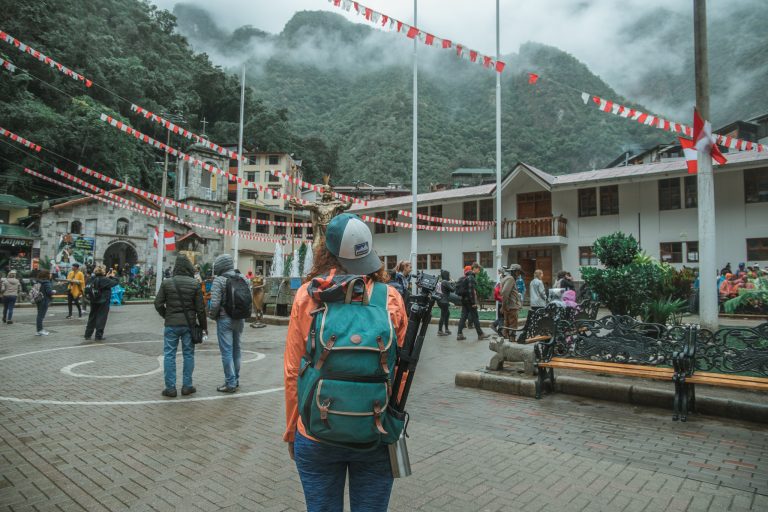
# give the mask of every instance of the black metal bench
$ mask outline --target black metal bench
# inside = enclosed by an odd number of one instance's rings
[[[557,322],[565,320],[573,320],[575,317],[575,310],[553,303],[551,303],[544,307],[529,311],[522,328],[514,329],[503,327],[499,327],[499,332],[505,337],[511,340],[515,339],[517,343],[526,344],[534,343],[551,339],[555,332]]]
[[[552,339],[537,343],[534,347],[535,358],[538,375],[536,386],[536,398],[540,398],[546,385],[553,391],[555,387],[555,368],[666,381],[676,383],[673,363],[676,353],[685,350],[690,336],[691,328],[678,326],[672,327],[656,324],[639,322],[628,316],[607,316],[599,320],[584,320],[562,321],[557,324],[556,332]],[[678,417],[679,409],[675,408],[673,418]]]
[[[768,392],[768,322],[753,328],[739,327],[727,327],[712,331],[704,329],[695,330],[686,348],[675,357],[674,363],[677,377],[676,402],[680,411],[680,420],[685,421],[688,412],[695,412],[695,385],[698,384]]]

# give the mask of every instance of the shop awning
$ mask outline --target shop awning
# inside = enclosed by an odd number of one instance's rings
[[[31,240],[40,239],[39,235],[21,226],[16,225],[0,224],[0,243],[5,243],[1,240],[6,238],[11,239],[18,239]]]

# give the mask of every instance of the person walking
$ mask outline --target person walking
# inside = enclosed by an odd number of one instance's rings
[[[95,330],[95,338],[98,342],[104,340],[104,331],[108,317],[110,306],[112,288],[120,283],[115,276],[118,270],[112,269],[108,274],[105,265],[97,265],[94,270],[94,275],[87,284],[85,292],[88,297],[91,306],[83,339],[90,340]]]
[[[405,304],[408,304],[408,300],[410,296],[410,275],[412,271],[412,267],[410,262],[406,260],[402,260],[395,266],[395,274],[390,284],[393,287],[401,294]]]
[[[180,339],[183,353],[183,370],[181,394],[185,396],[196,392],[192,377],[195,364],[194,354],[195,350],[192,338],[190,318],[196,317],[197,324],[207,336],[207,321],[202,290],[195,276],[195,270],[188,258],[180,253],[176,259],[172,277],[163,281],[154,302],[155,309],[164,319],[164,380],[165,386],[161,394],[167,397],[176,397],[176,355]]]
[[[498,329],[503,322],[502,302],[501,293],[501,281],[503,280],[505,268],[503,267],[498,269],[497,274],[497,281],[494,287],[493,294],[496,305],[496,318],[491,325],[491,329],[497,334],[500,334]]]
[[[519,311],[522,307],[522,296],[519,291],[517,283],[522,272],[520,265],[514,264],[509,267],[508,271],[510,274],[503,279],[501,283],[502,308],[504,316],[504,333],[507,338],[511,340],[514,336],[514,332],[518,327],[518,321]]]
[[[478,311],[479,299],[476,288],[476,276],[481,271],[481,267],[477,262],[473,262],[471,266],[466,266],[463,281],[457,284],[457,292],[462,298],[462,311],[457,331],[457,341],[467,340],[463,333],[463,329],[468,321],[475,327],[479,341],[489,338],[482,330],[480,326]]]
[[[0,284],[0,296],[2,296],[3,307],[2,322],[8,324],[13,324],[12,320],[14,309],[18,294],[22,287],[21,282],[16,278],[17,274],[15,270],[11,270],[8,274],[6,278],[3,278]]]
[[[450,279],[450,273],[446,270],[441,270],[440,297],[437,302],[437,303],[441,311],[437,336],[446,336],[451,334],[449,328],[450,306],[450,295],[455,292],[455,285]]]
[[[44,269],[39,271],[36,286],[39,297],[39,301],[37,302],[36,333],[37,336],[46,336],[50,334],[49,332],[43,329],[43,321],[46,315],[54,293],[53,287],[51,281],[51,275],[49,271]]]
[[[252,298],[249,284],[243,275],[234,266],[234,260],[230,254],[221,254],[214,260],[214,272],[215,278],[212,284],[209,317],[217,322],[217,335],[225,379],[225,383],[217,387],[217,391],[225,393],[234,393],[239,387],[241,356],[241,339],[245,318],[250,318],[252,309]]]
[[[80,301],[84,291],[85,283],[85,278],[83,273],[80,269],[79,263],[75,262],[67,276],[67,296],[68,314],[67,319],[72,318],[73,310],[73,303],[77,306],[78,312],[78,318],[82,318],[82,311]]]
[[[309,512],[343,512],[345,481],[349,479],[349,503],[352,511],[381,512],[387,511],[393,484],[393,479],[387,445],[400,432],[388,425],[389,409],[377,409],[386,400],[394,367],[396,348],[404,344],[408,320],[402,297],[395,288],[385,285],[387,275],[373,248],[373,239],[369,229],[355,214],[340,214],[332,219],[327,227],[325,243],[316,249],[314,265],[305,282],[297,291],[291,312],[284,356],[284,371],[286,426],[282,439],[288,443],[289,457],[295,461]],[[314,326],[323,315],[315,315],[321,307],[329,308],[328,319],[322,321],[328,330],[338,327],[337,336],[319,334],[313,353],[309,353],[308,338],[320,333]],[[319,415],[314,401],[307,401],[305,389],[317,389]],[[352,413],[347,416],[326,413],[330,407],[330,412],[371,409],[370,414]],[[334,380],[330,374],[335,368],[351,375],[344,380]],[[345,309],[361,310],[349,318],[340,316]],[[353,449],[349,444],[374,446],[367,450]],[[307,367],[307,357],[324,361]],[[320,403],[320,384],[324,398],[328,397],[327,406]],[[326,355],[319,343],[330,349],[333,342],[337,345]],[[362,377],[375,367],[377,376]],[[334,442],[323,442],[329,434],[336,437]],[[333,429],[323,429],[324,424],[333,425]]]
[[[541,280],[543,276],[543,271],[539,269],[534,271],[534,277],[529,284],[530,296],[530,309],[533,311],[546,306],[547,300],[547,296],[545,287],[543,281]]]

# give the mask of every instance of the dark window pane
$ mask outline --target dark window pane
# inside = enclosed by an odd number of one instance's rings
[[[763,168],[759,169],[744,170],[745,203],[753,203],[768,202],[768,168]]]
[[[440,270],[442,267],[442,254],[431,254],[430,257],[430,269],[435,270]]]
[[[668,179],[659,180],[658,184],[659,206],[659,210],[675,210],[681,208],[680,185],[680,178],[672,178]]]
[[[481,200],[479,203],[479,216],[478,220],[486,221],[490,221],[494,219],[494,205],[495,203],[493,199],[488,199],[486,200]]]
[[[751,261],[768,261],[768,238],[755,238],[751,239],[747,239],[747,259]]]
[[[579,248],[579,262],[580,266],[594,266],[599,264],[599,260],[592,250],[592,246],[583,246]]]
[[[274,228],[274,234],[277,235],[285,235],[287,231],[286,230],[286,226],[282,225],[275,225]],[[284,216],[277,216],[277,214],[274,218],[275,221],[280,222],[286,222],[286,217]]]
[[[494,255],[493,251],[480,251],[479,254],[479,263],[481,267],[488,269],[494,268]]]
[[[697,208],[697,176],[687,176],[684,178],[685,198],[685,208]]]
[[[671,242],[667,243],[660,243],[660,261],[667,263],[682,263],[682,242]]]
[[[477,220],[477,201],[469,201],[463,203],[463,220]]]
[[[463,254],[462,261],[462,265],[463,267],[471,265],[472,263],[476,261],[477,253],[475,252],[464,252]]]
[[[579,217],[588,217],[597,215],[597,197],[595,188],[584,189],[578,190],[578,207]]]
[[[699,247],[697,241],[686,242],[686,258],[687,262],[692,263],[697,263],[699,260]]]
[[[255,232],[265,234],[269,233],[269,226],[265,224],[255,224]],[[269,219],[269,214],[265,213],[256,213],[256,219],[265,221]]]
[[[600,215],[615,215],[619,213],[619,196],[618,185],[614,185],[612,186],[608,186],[600,187]]]

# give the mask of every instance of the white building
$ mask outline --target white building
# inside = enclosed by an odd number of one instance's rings
[[[696,176],[688,176],[684,159],[666,159],[661,162],[555,176],[520,162],[504,177],[501,188],[503,264],[520,263],[529,277],[537,267],[545,272],[544,282],[551,284],[553,274],[562,269],[570,270],[576,279],[580,279],[579,267],[598,263],[590,248],[598,237],[618,231],[634,235],[648,255],[678,266],[698,266],[698,246]],[[757,262],[768,265],[768,154],[754,152],[728,153],[728,164],[715,167],[715,189],[718,269],[730,261],[734,268],[740,262]],[[430,271],[449,270],[453,276],[459,275],[464,265],[477,261],[488,270],[495,264],[495,230],[494,226],[485,231],[460,233],[418,231],[418,268]],[[419,212],[438,217],[468,220],[495,220],[496,184],[490,184],[418,195]],[[409,259],[411,229],[373,224],[375,249],[390,270],[399,259]],[[355,205],[353,212],[410,222],[410,218],[398,216],[398,209],[411,210],[411,196],[370,201],[366,207]]]

